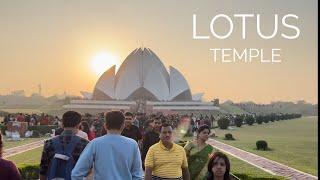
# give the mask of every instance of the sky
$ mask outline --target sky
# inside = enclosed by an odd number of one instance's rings
[[[0,95],[8,94],[14,90],[25,90],[27,95],[38,91],[38,84],[42,85],[42,94],[46,96],[65,93],[75,95],[80,95],[80,91],[92,92],[95,84],[99,77],[91,67],[93,58],[103,51],[115,55],[120,63],[137,47],[148,47],[154,51],[166,67],[172,66],[178,69],[186,78],[193,94],[201,92],[205,93],[204,99],[208,101],[218,97],[221,101],[230,99],[235,102],[246,101],[253,101],[259,103],[268,103],[274,101],[291,101],[304,100],[311,103],[317,103],[318,76],[317,61],[318,54],[317,47],[318,32],[317,19],[317,0],[304,1],[296,0],[285,1],[271,0],[213,1],[205,0],[201,1],[179,0],[174,1],[166,0],[158,1],[104,0],[0,0],[0,65],[1,69],[0,88]],[[281,63],[262,63],[258,62],[248,63],[228,63],[214,62],[210,48],[234,48],[240,51],[245,48],[263,48],[267,57],[272,48],[281,48]],[[293,34],[294,30],[283,27],[280,19],[278,32],[275,38],[267,40],[259,38],[256,27],[257,22],[256,17],[260,13],[262,31],[269,35],[273,29],[274,15],[278,14],[281,19],[285,14],[296,14],[300,19],[288,21],[300,29],[300,35],[297,39],[289,40],[281,37],[281,33]],[[210,22],[217,14],[225,14],[232,18],[234,26],[234,32],[226,39],[217,39],[210,33]],[[253,18],[247,20],[246,33],[246,39],[241,39],[241,22],[233,17],[234,14],[255,14]],[[193,40],[193,14],[197,14],[197,34],[210,36],[209,40]],[[222,19],[215,26],[217,32],[225,33],[228,26]]]

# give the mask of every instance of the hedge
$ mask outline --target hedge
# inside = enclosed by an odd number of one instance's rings
[[[39,174],[40,170],[39,165],[23,165],[17,168],[19,169],[22,179],[24,180],[28,180],[39,179]]]
[[[220,119],[219,119],[217,123],[219,124],[217,125],[221,128],[219,129],[227,129],[230,123],[229,119],[228,119],[224,117]]]
[[[249,125],[253,125],[253,124],[255,120],[253,116],[249,115],[245,117],[245,122]]]
[[[243,117],[239,116],[235,116],[237,117],[234,119],[235,124],[237,127],[241,127],[243,123]]]
[[[50,134],[52,133],[52,129],[56,129],[60,126],[56,125],[38,125],[36,126],[29,126],[28,129],[30,131],[37,131],[42,135],[46,135],[44,134],[50,133]]]

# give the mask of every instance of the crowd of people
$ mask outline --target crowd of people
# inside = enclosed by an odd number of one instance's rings
[[[60,121],[62,126],[55,131],[56,136],[46,141],[42,153],[40,165],[40,180],[55,179],[59,178],[81,180],[88,176],[97,180],[104,179],[144,179],[148,180],[159,179],[230,179],[230,163],[226,155],[220,152],[215,152],[211,145],[206,143],[211,133],[212,118],[208,117],[199,118],[192,115],[188,115],[181,116],[177,114],[165,116],[161,114],[153,114],[148,116],[144,114],[134,114],[130,112],[113,111],[95,116],[83,116],[77,112],[73,111],[69,111],[64,113]],[[183,147],[177,144],[173,140],[173,130],[178,127],[180,123],[186,119],[190,121],[191,126],[189,126],[188,131],[193,131],[197,134],[195,139],[189,142]],[[11,163],[0,158],[0,177],[4,177],[1,164]],[[17,177],[17,172],[11,171],[12,176]],[[10,169],[16,169],[15,164],[11,164]]]
[[[5,125],[10,122],[26,122],[29,126],[42,125],[60,125],[61,121],[58,116],[53,116],[46,114],[43,113],[39,114],[18,113],[14,113],[10,114],[5,115],[3,119],[3,121],[4,125]]]

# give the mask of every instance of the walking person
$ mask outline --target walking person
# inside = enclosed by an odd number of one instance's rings
[[[6,160],[2,158],[3,142],[1,132],[0,133],[0,179],[3,180],[20,180],[21,178],[20,174],[17,168],[13,162]]]
[[[105,119],[106,119],[105,126],[108,132],[106,135],[93,139],[88,145],[81,155],[75,167],[72,172],[72,180],[83,180],[83,178],[87,176],[91,168],[93,168],[94,174],[93,176],[94,180],[105,180],[103,179],[122,180],[124,179],[129,180],[143,180],[143,173],[140,153],[137,142],[133,139],[122,136],[121,133],[124,128],[124,120],[125,118],[122,112],[118,111],[112,111],[107,113]]]
[[[41,158],[40,169],[40,180],[50,180],[55,179],[62,178],[66,180],[71,180],[71,172],[79,157],[81,153],[87,145],[89,141],[86,140],[76,135],[78,131],[79,125],[81,120],[81,116],[78,112],[72,111],[68,111],[63,114],[62,121],[63,132],[59,135],[53,138],[46,141],[45,142]]]
[[[134,139],[137,143],[140,143],[140,140],[142,140],[142,134],[137,126],[133,125],[134,119],[134,117],[132,113],[130,112],[126,112],[125,115],[125,122],[124,120],[125,126],[121,134],[122,135],[126,137]]]
[[[205,142],[209,139],[208,138],[210,133],[210,127],[206,125],[201,125],[197,131],[197,137],[194,141],[190,142],[187,143],[184,148],[186,152],[186,154],[188,161],[190,175],[191,179],[202,179],[206,176],[207,170],[207,165],[209,160],[209,156],[213,151],[213,147]]]
[[[189,180],[190,178],[188,169],[188,165],[186,155],[184,148],[179,145],[175,144],[172,139],[172,126],[168,124],[164,123],[162,126],[160,134],[160,141],[149,148],[146,156],[145,163],[145,180],[150,180],[173,179],[178,179]]]
[[[150,119],[152,120],[147,120],[145,123],[144,133],[142,143],[142,152],[141,156],[142,160],[142,163],[144,163],[145,158],[148,151],[151,146],[159,142],[160,138],[159,137],[159,133],[154,130],[154,128],[155,124],[154,119]],[[143,164],[143,168],[144,170],[144,166]]]
[[[215,152],[211,157],[208,164],[207,169],[208,174],[207,179],[208,180],[230,180],[232,179],[230,175],[230,162],[228,158],[224,153],[220,152]]]

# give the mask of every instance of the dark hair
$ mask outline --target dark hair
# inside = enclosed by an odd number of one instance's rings
[[[0,157],[2,157],[2,148],[3,148],[2,135],[0,131]]]
[[[169,127],[169,125],[172,129],[172,125],[166,122],[162,124],[162,127]]]
[[[149,119],[145,121],[143,125],[144,129],[145,128],[149,127],[149,124],[155,121],[153,120],[155,119]]]
[[[89,134],[90,130],[89,129],[89,125],[87,121],[81,121],[80,127],[81,125],[81,130],[86,133]]]
[[[205,125],[201,125],[197,130],[198,135],[200,133],[206,129],[208,129],[210,134],[211,131],[210,128],[208,125],[204,124]]]
[[[124,116],[132,116],[133,118],[133,113],[129,112],[126,112]]]
[[[62,117],[62,121],[63,127],[74,127],[78,125],[80,123],[81,119],[81,114],[77,112],[73,111],[68,111],[64,113]]]
[[[215,159],[220,158],[221,158],[225,161],[226,167],[226,171],[224,175],[224,180],[228,180],[232,179],[230,177],[230,162],[228,158],[224,153],[220,152],[215,152],[211,157],[209,160],[207,168],[208,168],[208,173],[207,171],[208,177],[207,175],[207,180],[213,180],[214,176],[213,172],[212,171],[212,167],[213,169]]]
[[[107,129],[115,129],[120,130],[121,127],[124,122],[125,117],[124,116],[122,112],[120,111],[111,111],[107,113],[106,114],[106,118],[105,116]]]

